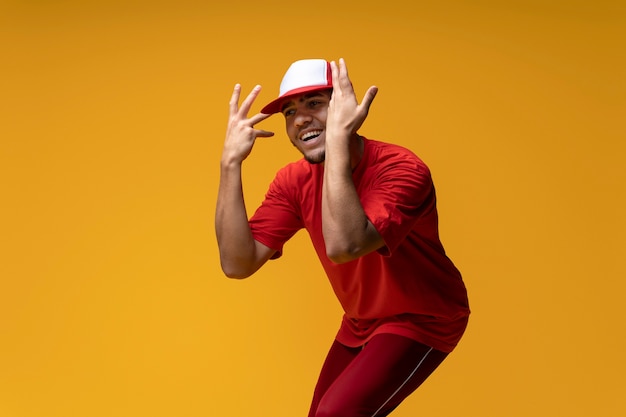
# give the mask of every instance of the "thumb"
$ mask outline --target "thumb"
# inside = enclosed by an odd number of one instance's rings
[[[272,137],[274,136],[274,132],[264,130],[260,130],[259,129],[255,130],[256,135],[254,136],[259,137]]]
[[[361,105],[365,107],[366,111],[367,109],[368,111],[373,101],[376,96],[378,91],[378,87],[374,86],[371,86],[367,91],[365,94]]]

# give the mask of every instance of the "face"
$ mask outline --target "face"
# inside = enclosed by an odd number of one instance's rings
[[[323,90],[304,94],[293,97],[283,104],[281,111],[285,118],[287,135],[288,135],[292,143],[303,155],[308,162],[313,164],[322,163],[325,158],[325,131],[327,115],[327,111],[331,95],[331,90]]]

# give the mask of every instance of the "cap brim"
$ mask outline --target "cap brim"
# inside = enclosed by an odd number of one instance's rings
[[[306,93],[310,92],[326,90],[332,89],[332,86],[324,85],[318,85],[316,86],[311,86],[303,87],[291,90],[286,93],[280,97],[274,100],[261,109],[261,113],[266,114],[272,114],[280,112],[282,106],[286,101],[295,96]]]

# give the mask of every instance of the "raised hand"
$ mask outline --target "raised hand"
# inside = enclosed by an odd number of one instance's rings
[[[348,135],[349,136],[357,132],[365,120],[368,114],[370,106],[378,91],[377,86],[371,86],[366,92],[361,104],[358,104],[354,90],[348,74],[347,68],[344,59],[340,58],[338,64],[334,61],[330,62],[333,84],[333,91],[328,110],[327,129],[331,133]]]
[[[241,91],[241,85],[236,83],[229,105],[229,118],[228,123],[222,156],[222,161],[227,163],[231,162],[240,163],[247,158],[251,151],[257,137],[270,137],[275,134],[269,131],[253,128],[257,124],[272,115],[260,113],[248,118],[248,114],[253,103],[261,90],[261,86],[256,85],[239,107],[239,102]]]

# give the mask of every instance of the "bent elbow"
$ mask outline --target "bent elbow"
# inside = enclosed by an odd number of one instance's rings
[[[370,253],[384,246],[382,239],[380,239],[365,245],[358,242],[348,242],[340,244],[327,244],[326,249],[326,255],[334,264],[341,264],[353,261]]]
[[[221,261],[221,268],[224,274],[227,278],[236,279],[238,280],[247,278],[251,276],[254,272],[254,270],[250,270],[249,268],[245,268],[241,265],[236,263],[228,263]]]
[[[247,278],[251,275],[250,274],[240,273],[242,272],[236,271],[232,271],[223,269],[224,274],[227,278],[231,279],[240,280]]]
[[[328,256],[329,259],[335,264],[343,264],[353,260],[355,259],[350,257],[344,256]]]
[[[347,248],[327,248],[326,253],[327,257],[335,264],[341,264],[349,262],[358,258],[359,256],[358,252],[354,250]]]

